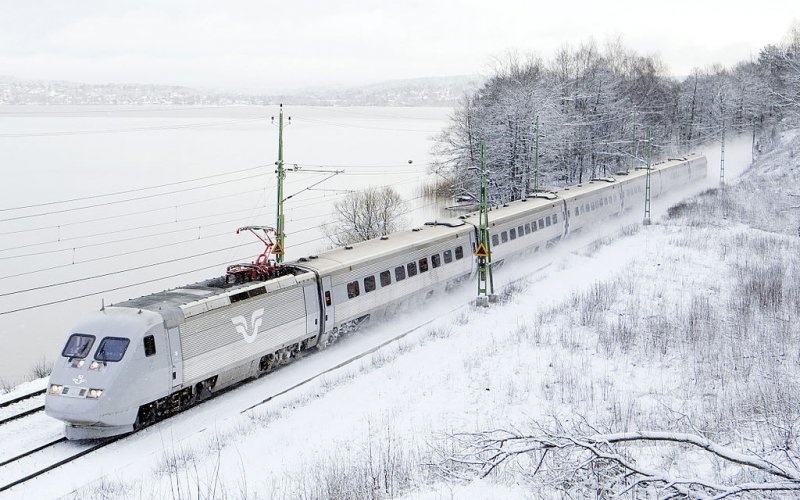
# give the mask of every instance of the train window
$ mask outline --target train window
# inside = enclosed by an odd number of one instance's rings
[[[455,248],[455,254],[456,260],[458,260],[462,259],[464,255],[463,248],[462,246],[459,246]]]
[[[544,219],[542,218],[541,217],[538,221],[538,227],[539,229],[543,229],[544,227]]]
[[[452,251],[450,250],[446,250],[443,252],[444,262],[446,264],[451,263],[453,259],[452,256]]]
[[[501,234],[501,240],[503,243],[508,242],[508,233],[505,231],[504,230]]]
[[[332,302],[331,295],[330,291],[325,291],[325,300],[326,306],[331,306]]]
[[[538,231],[537,230],[537,223],[535,220],[531,222],[531,228],[532,232]]]
[[[401,281],[405,279],[406,275],[405,267],[403,266],[399,266],[395,268],[395,280],[396,282]]]
[[[122,359],[129,344],[129,339],[117,337],[106,337],[101,342],[94,356],[95,360],[105,362],[117,362]]]
[[[548,228],[551,224],[551,217],[549,216],[548,215],[545,219],[545,223]]]
[[[441,257],[438,253],[431,256],[431,263],[433,268],[438,268],[441,264]]]
[[[510,228],[509,235],[511,240],[515,240],[517,235],[516,230],[516,228],[512,228],[511,230]]]
[[[88,355],[95,340],[95,337],[91,335],[77,334],[72,334],[69,338],[62,352],[62,356],[72,358],[84,358]]]
[[[391,284],[391,275],[390,271],[387,270],[380,273],[379,278],[380,276],[380,281],[382,288]]]
[[[491,239],[493,247],[494,246],[498,246],[500,243],[498,234],[494,234],[493,236],[492,234],[492,239]]]
[[[555,215],[552,215],[552,223],[555,224],[557,223],[558,219],[557,214],[553,214]]]
[[[522,237],[525,233],[524,232],[524,226],[521,225],[517,228],[518,236]]]
[[[364,285],[365,293],[368,293],[375,290],[376,288],[376,280],[374,274],[373,276],[369,276],[364,278]]]
[[[143,338],[145,356],[148,357],[156,354],[156,347],[155,340],[153,335],[150,335]]]
[[[415,261],[411,263],[407,264],[407,273],[409,277],[414,277],[417,273],[417,267]]]
[[[353,298],[359,296],[360,292],[359,283],[358,281],[354,281],[347,284],[347,288],[348,298]]]
[[[428,260],[427,258],[423,258],[419,260],[419,269],[420,273],[422,273],[427,272],[429,268]]]
[[[524,227],[525,229],[525,233],[526,235],[531,233],[531,227],[530,223],[525,223]]]

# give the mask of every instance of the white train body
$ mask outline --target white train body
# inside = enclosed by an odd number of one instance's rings
[[[303,349],[325,346],[340,333],[368,319],[390,315],[413,302],[466,280],[474,274],[478,215],[472,214],[443,223],[434,223],[285,264],[289,274],[269,281],[257,281],[231,286],[218,278],[122,302],[95,313],[71,330],[61,357],[55,362],[45,402],[45,413],[66,422],[66,436],[71,439],[99,438],[126,433],[181,410],[214,393],[246,379],[256,377],[297,356]],[[495,263],[554,244],[566,236],[632,209],[643,209],[646,170],[638,170],[614,179],[597,180],[545,197],[528,198],[490,211],[491,256]],[[653,166],[651,173],[652,198],[706,176],[706,158],[692,155]]]

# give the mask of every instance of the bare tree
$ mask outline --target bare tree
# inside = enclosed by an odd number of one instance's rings
[[[335,221],[322,227],[331,242],[338,246],[342,246],[379,237],[396,231],[402,228],[404,224],[403,216],[406,212],[406,206],[401,197],[392,187],[371,187],[364,190],[350,193],[345,198],[334,205],[334,211]]]
[[[723,498],[749,492],[763,495],[769,492],[800,492],[800,474],[797,452],[791,439],[780,449],[773,449],[761,454],[740,452],[694,433],[645,431],[613,433],[600,433],[590,428],[568,431],[558,421],[554,429],[537,428],[533,434],[504,430],[451,435],[455,445],[451,443],[446,451],[439,450],[441,459],[435,466],[441,474],[452,478],[467,480],[497,473],[504,467],[514,468],[530,479],[536,478],[542,484],[572,496],[608,497],[620,495],[703,498]],[[688,455],[691,449],[703,450],[714,459],[741,469],[733,476],[737,480],[731,484],[723,484],[704,477],[687,477],[646,464],[653,445],[674,446]],[[637,451],[645,458],[639,462],[634,456]]]

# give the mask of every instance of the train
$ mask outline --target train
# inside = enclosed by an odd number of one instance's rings
[[[185,409],[243,381],[259,377],[299,357],[304,350],[324,348],[340,336],[368,320],[390,316],[405,308],[424,307],[424,300],[474,277],[477,270],[476,250],[479,239],[479,212],[439,221],[269,267],[264,272],[265,253],[252,264],[228,270],[227,275],[113,304],[89,315],[71,329],[49,379],[45,401],[45,414],[65,422],[65,437],[71,440],[100,439],[133,432]],[[602,221],[644,206],[647,169],[636,169],[547,192],[536,192],[523,199],[492,208],[489,213],[492,263],[498,265],[540,250]],[[650,172],[651,198],[705,178],[708,163],[703,155],[691,154],[652,165]]]

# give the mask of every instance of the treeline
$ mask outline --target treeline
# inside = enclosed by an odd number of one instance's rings
[[[681,81],[671,77],[657,56],[641,56],[623,46],[620,40],[609,42],[600,48],[593,40],[575,48],[562,48],[551,60],[513,55],[498,63],[494,76],[475,92],[466,96],[456,109],[450,125],[437,139],[435,150],[438,160],[434,167],[455,195],[476,193],[478,178],[474,168],[480,165],[480,145],[484,141],[491,178],[490,191],[493,202],[513,201],[537,185],[553,185],[577,183],[644,165],[648,151],[647,132],[652,132],[651,150],[654,160],[682,154],[705,142],[720,140],[722,134],[752,133],[754,148],[774,140],[776,127],[786,120],[797,121],[800,108],[800,26],[794,27],[781,44],[764,47],[755,61],[742,62],[730,69],[717,66],[695,71]],[[538,134],[538,178],[536,174],[536,138]]]

